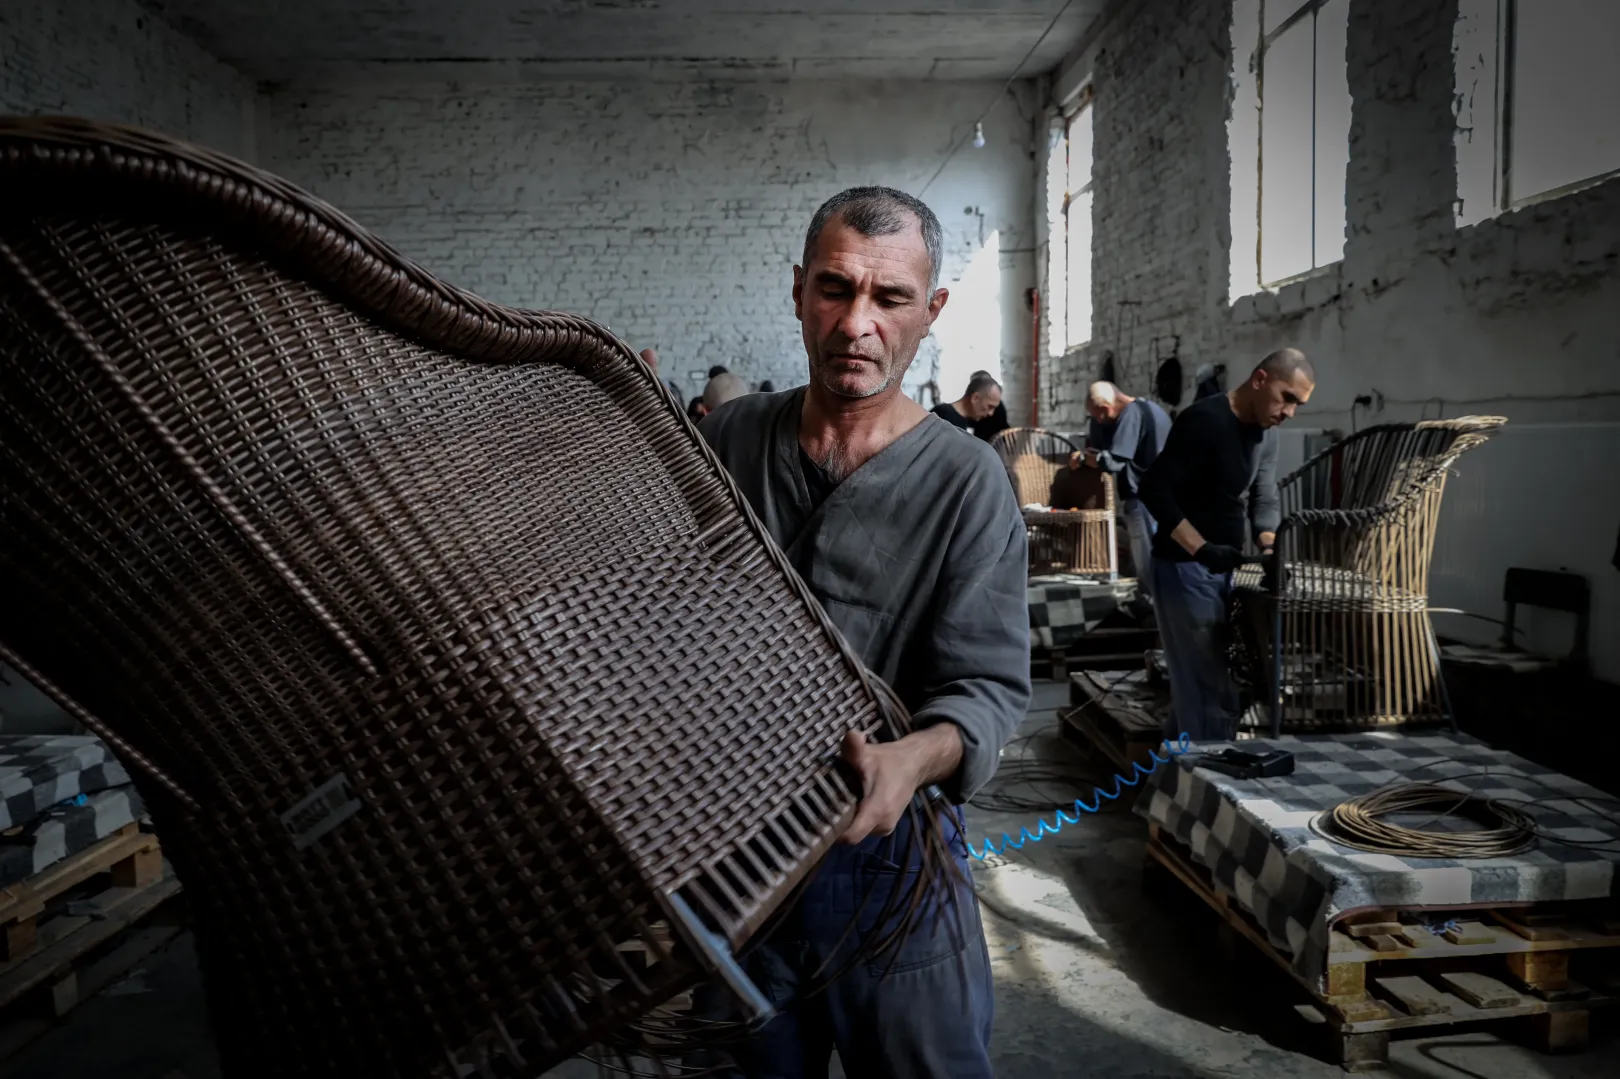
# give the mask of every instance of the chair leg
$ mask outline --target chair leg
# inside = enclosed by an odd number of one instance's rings
[[[1274,739],[1280,737],[1283,717],[1283,690],[1282,686],[1283,666],[1282,614],[1280,601],[1274,600],[1272,635],[1273,666],[1271,734]]]
[[[1435,672],[1435,677],[1439,690],[1443,712],[1453,735],[1460,733],[1446,684],[1443,666],[1437,640],[1431,622],[1427,629],[1427,637]]]

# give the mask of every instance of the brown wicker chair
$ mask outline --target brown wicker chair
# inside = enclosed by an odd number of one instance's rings
[[[1235,671],[1257,699],[1243,726],[1270,726],[1273,735],[1289,730],[1362,729],[1399,724],[1452,721],[1428,609],[1428,572],[1440,504],[1448,472],[1463,453],[1487,440],[1506,420],[1495,417],[1463,417],[1456,419],[1371,427],[1325,450],[1279,483],[1284,515],[1276,536],[1280,571],[1267,574],[1252,565],[1234,574]]]
[[[1097,476],[1102,496],[1100,506],[1075,510],[1053,506],[1050,510],[1022,510],[1029,533],[1029,565],[1031,574],[1067,573],[1118,578],[1118,557],[1115,530],[1116,507],[1113,477],[1099,472]],[[1071,454],[1080,450],[1070,440],[1043,429],[1014,427],[996,435],[991,444],[1001,458],[1021,506],[1047,503],[1056,477],[1067,468]]]
[[[846,730],[901,734],[905,713],[855,659],[656,377],[607,330],[574,315],[506,310],[436,281],[326,205],[255,169],[160,137],[71,120],[0,120],[0,640],[0,655],[49,692],[134,767],[191,903],[221,1056],[230,1075],[450,1076],[469,1068],[536,1074],[717,972],[785,898],[851,815],[854,795],[831,763]]]

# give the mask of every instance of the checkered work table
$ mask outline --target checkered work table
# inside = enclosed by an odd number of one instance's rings
[[[51,808],[12,835],[0,837],[0,887],[21,881],[72,855],[88,848],[144,815],[145,809],[134,786],[120,786],[86,795],[83,805],[70,803]]]
[[[1116,609],[1135,598],[1136,582],[1129,578],[1113,582],[1082,575],[1057,574],[1031,577],[1028,583],[1028,602],[1030,617],[1032,649],[1047,650],[1065,647],[1076,642]]]
[[[92,736],[62,735],[0,735],[0,830],[27,823],[48,809],[81,793],[89,794],[112,787],[128,785],[132,781],[122,765],[99,739]]]
[[[1361,734],[1293,736],[1241,743],[1246,747],[1271,746],[1295,753],[1296,773],[1272,779],[1240,780],[1179,760],[1148,778],[1135,810],[1186,845],[1215,881],[1259,922],[1273,946],[1291,957],[1296,974],[1319,985],[1325,970],[1331,925],[1342,915],[1361,909],[1429,908],[1592,899],[1620,895],[1620,823],[1620,806],[1585,784],[1470,738],[1443,733],[1370,732]],[[1462,860],[1406,858],[1360,852],[1326,840],[1310,829],[1311,819],[1345,800],[1398,781],[1440,782],[1487,797],[1537,801],[1535,807],[1520,804],[1548,834],[1580,841],[1615,841],[1607,852],[1562,845],[1545,836],[1529,849],[1510,857]],[[1599,799],[1598,812],[1568,799],[1573,796]]]

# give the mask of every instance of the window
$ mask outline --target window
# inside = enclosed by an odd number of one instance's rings
[[[1089,88],[1082,95],[1080,108],[1067,120],[1065,138],[1065,173],[1063,206],[1064,256],[1064,342],[1068,349],[1088,343],[1092,334],[1092,298],[1091,294],[1093,119]]]
[[[1473,223],[1505,210],[1566,194],[1620,174],[1620,68],[1613,59],[1620,50],[1620,4],[1573,0],[1465,0],[1460,4],[1457,37],[1459,224]]]
[[[1348,0],[1259,0],[1259,38],[1252,67],[1256,77],[1259,112],[1259,202],[1258,283],[1271,287],[1341,260],[1344,246],[1346,167],[1348,163],[1351,106],[1346,69]]]

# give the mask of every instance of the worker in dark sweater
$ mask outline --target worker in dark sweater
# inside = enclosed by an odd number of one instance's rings
[[[952,403],[941,402],[932,409],[933,414],[972,434],[977,423],[993,415],[1001,402],[1001,387],[988,372],[980,371],[972,375],[962,398]]]
[[[1166,733],[1172,740],[1184,733],[1199,741],[1230,739],[1234,735],[1237,706],[1224,655],[1227,598],[1233,570],[1241,563],[1247,530],[1262,553],[1270,555],[1280,517],[1276,472],[1278,426],[1292,417],[1314,390],[1315,372],[1302,352],[1284,348],[1266,357],[1237,389],[1194,402],[1173,424],[1167,442],[1142,482],[1141,499],[1157,522],[1152,561],[1155,608],[1171,682],[1172,714]]]
[[[975,436],[986,442],[992,441],[997,434],[1010,428],[1004,396],[998,385],[997,402],[993,410],[974,424],[972,429]],[[977,371],[970,377],[970,381],[981,376],[991,377],[988,371]]]

